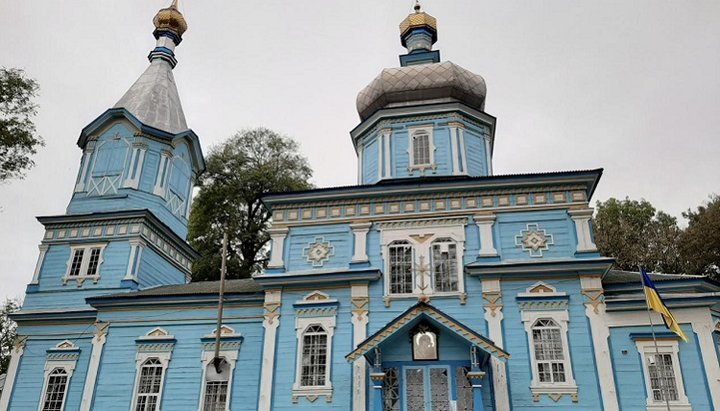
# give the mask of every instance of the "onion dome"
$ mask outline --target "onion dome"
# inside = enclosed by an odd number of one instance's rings
[[[422,11],[418,1],[414,7],[414,13],[409,14],[400,24],[401,40],[402,46],[408,48],[409,52],[419,49],[431,50],[432,46],[437,40],[437,21],[434,17]],[[414,38],[413,34],[423,33],[422,32],[428,33],[424,38]],[[407,44],[409,39],[417,40],[416,42],[410,41],[410,45]]]
[[[176,44],[180,43],[182,39],[182,36],[188,27],[186,22],[183,16],[178,9],[178,0],[173,0],[171,5],[158,11],[153,20],[156,29],[154,34],[157,39],[163,32],[168,32],[173,33],[177,37]]]

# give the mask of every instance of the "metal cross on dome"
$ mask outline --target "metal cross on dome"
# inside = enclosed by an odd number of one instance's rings
[[[521,230],[520,234],[515,236],[515,245],[521,247],[524,251],[528,251],[531,257],[543,257],[543,251],[549,250],[549,246],[554,244],[554,239],[552,234],[548,234],[545,229],[540,229],[538,224],[532,223],[527,225],[525,230]]]

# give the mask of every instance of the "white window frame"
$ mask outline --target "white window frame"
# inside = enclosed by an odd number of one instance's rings
[[[132,145],[130,155],[130,163],[126,173],[126,177],[123,183],[123,187],[138,189],[143,169],[145,155],[148,148],[148,145],[142,142],[137,142]],[[132,176],[135,171],[135,177]]]
[[[70,246],[70,255],[66,265],[66,272],[63,278],[63,286],[72,280],[76,280],[78,286],[81,286],[85,280],[90,279],[96,284],[100,278],[100,273],[102,264],[104,261],[104,250],[108,243],[96,243],[90,244],[74,245]],[[76,250],[84,249],[79,275],[74,276],[70,275]],[[100,248],[100,254],[98,258],[97,269],[95,275],[87,275],[92,252],[92,250],[97,248]]]
[[[457,296],[465,293],[463,262],[465,247],[465,234],[464,225],[453,225],[439,225],[424,227],[411,226],[406,228],[386,229],[381,229],[381,250],[384,261],[384,296],[388,298],[397,298],[416,297],[422,293],[421,285],[417,278],[418,265],[421,257],[427,266],[427,271],[425,275],[425,283],[427,287],[424,291],[425,295],[442,296]],[[456,245],[456,263],[458,286],[458,291],[438,292],[434,291],[432,257],[432,248],[435,240],[448,239]],[[390,293],[390,259],[389,248],[395,241],[408,241],[413,249],[413,293]]]
[[[136,355],[136,372],[133,392],[133,396],[130,411],[134,411],[136,409],[139,392],[138,392],[142,368],[146,361],[150,359],[155,358],[159,360],[163,370],[157,402],[157,410],[161,410],[163,391],[164,393],[164,383],[166,379],[169,362],[171,358],[171,351],[162,351],[160,352],[138,352]]]
[[[336,325],[336,316],[329,316],[327,317],[296,317],[296,332],[297,342],[296,365],[295,381],[293,385],[293,397],[296,398],[300,396],[326,396],[327,402],[330,402],[333,388],[331,379],[332,371],[332,351],[334,330]],[[301,385],[302,371],[302,356],[304,345],[304,336],[307,329],[314,325],[318,325],[324,328],[327,333],[327,362],[325,378],[325,384],[317,386],[305,386]]]
[[[163,198],[166,198],[167,186],[172,166],[173,153],[167,150],[162,150],[161,152],[160,159],[154,185],[153,193]]]
[[[555,311],[534,311],[522,310],[521,317],[527,335],[530,357],[532,372],[531,391],[534,396],[542,394],[564,394],[577,395],[578,389],[573,373],[568,340],[568,329],[569,315],[567,310]],[[534,325],[538,319],[552,319],[560,328],[560,333],[563,346],[563,361],[565,373],[565,382],[540,382],[532,331]]]
[[[422,175],[426,169],[436,170],[435,158],[434,156],[436,148],[434,144],[434,126],[431,124],[428,125],[421,125],[408,127],[408,151],[409,157],[408,170],[410,171],[419,170]],[[419,132],[428,134],[428,145],[429,155],[428,157],[429,163],[415,164],[414,152],[415,144],[415,134]]]
[[[230,410],[234,371],[238,357],[238,350],[220,350],[219,356],[227,361],[230,367],[227,392],[227,399],[225,407],[226,411]],[[198,408],[199,411],[203,411],[205,399],[206,383],[207,383],[206,378],[207,367],[212,364],[214,357],[214,351],[204,351],[202,355],[202,383]]]
[[[44,407],[45,397],[47,393],[48,386],[50,375],[55,369],[62,369],[66,372],[67,376],[61,409],[61,411],[65,409],[66,402],[72,375],[76,365],[76,360],[71,361],[46,361],[44,372],[43,388],[38,410],[42,411]]]
[[[637,340],[635,341],[638,352],[640,355],[647,397],[646,402],[647,411],[657,411],[666,410],[667,406],[666,401],[655,401],[652,395],[652,389],[650,383],[648,364],[648,357],[655,355],[659,352],[661,354],[670,354],[673,362],[673,368],[678,396],[678,401],[669,401],[671,408],[675,411],[692,411],[691,405],[685,391],[679,357],[679,343],[677,339],[662,339],[657,341],[657,352],[653,340]]]

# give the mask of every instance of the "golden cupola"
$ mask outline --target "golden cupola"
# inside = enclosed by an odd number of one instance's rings
[[[180,12],[178,8],[178,0],[173,0],[172,4],[166,8],[160,9],[153,19],[154,24],[156,29],[154,33],[155,37],[159,37],[163,33],[173,33],[176,37],[176,44],[179,44],[182,39],[182,36],[186,31],[188,27],[183,15]]]

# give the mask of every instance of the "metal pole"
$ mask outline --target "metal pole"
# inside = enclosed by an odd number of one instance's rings
[[[220,341],[222,322],[224,303],[224,288],[226,272],[227,249],[228,245],[228,235],[226,231],[223,237],[221,266],[219,290],[218,310],[216,330],[215,341],[214,363],[217,374],[221,373],[220,364],[221,366],[220,351]]]
[[[643,289],[646,299],[646,307],[647,311],[653,340],[656,353],[656,365],[657,369],[660,369],[659,364],[660,358],[660,354],[654,329],[648,297],[647,291],[642,278],[642,271],[641,274],[641,285]],[[661,394],[665,400],[667,411],[671,411],[669,400],[669,395],[670,391],[667,382],[664,369],[662,371],[662,375],[659,380],[661,383]]]

